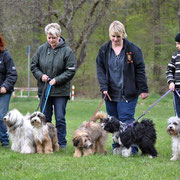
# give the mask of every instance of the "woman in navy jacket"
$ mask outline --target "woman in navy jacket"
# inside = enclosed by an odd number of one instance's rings
[[[108,93],[112,100],[111,102],[106,98],[105,100],[107,113],[111,116],[114,116],[121,121],[128,124],[134,121],[135,108],[137,103],[138,98],[139,94],[143,100],[144,99],[149,96],[148,91],[147,80],[145,72],[145,65],[142,53],[139,47],[134,44],[126,39],[127,35],[125,31],[124,25],[118,21],[115,21],[110,24],[109,31],[110,41],[104,44],[100,47],[98,55],[96,60],[97,70],[97,75],[100,86],[101,91],[103,95]],[[133,148],[133,153],[137,153],[137,148]],[[113,144],[113,148],[115,149],[117,145]],[[116,154],[115,150],[113,154]]]
[[[1,143],[3,147],[9,147],[9,137],[8,139],[7,129],[4,123],[3,122],[3,118],[8,111],[9,107],[9,103],[10,101],[11,95],[14,89],[14,86],[17,80],[17,74],[15,66],[12,58],[10,54],[5,48],[6,43],[5,42],[3,38],[2,34],[0,34],[0,135]]]

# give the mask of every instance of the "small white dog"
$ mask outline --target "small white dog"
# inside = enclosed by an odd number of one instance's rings
[[[17,109],[14,109],[10,111],[4,116],[3,120],[7,127],[8,133],[12,142],[11,149],[13,151],[26,154],[33,153],[37,152],[36,151],[35,140],[34,142],[33,134],[32,132],[33,128],[30,123],[30,118],[29,120],[30,115],[23,116]]]
[[[172,158],[169,160],[176,160],[180,159],[180,118],[176,117],[171,117],[168,119],[168,123],[167,130],[168,134],[171,136],[172,140]]]

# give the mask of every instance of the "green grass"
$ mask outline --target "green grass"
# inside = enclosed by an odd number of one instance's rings
[[[148,179],[153,180],[157,180],[179,179],[180,175],[180,161],[176,161],[174,162],[170,161],[171,153],[171,137],[166,133],[167,120],[169,117],[174,115],[172,97],[170,93],[154,107],[144,116],[153,120],[157,131],[157,141],[156,146],[158,153],[158,157],[154,159],[151,159],[147,157],[136,156],[127,158],[119,156],[113,156],[111,147],[112,141],[110,133],[108,139],[106,146],[108,153],[106,156],[96,155],[79,158],[73,158],[74,149],[72,145],[72,136],[76,128],[84,121],[89,121],[98,107],[102,99],[91,100],[89,99],[75,99],[75,101],[69,101],[67,105],[67,112],[66,116],[67,126],[67,135],[68,145],[66,150],[60,150],[60,151],[50,155],[46,155],[32,154],[28,155],[16,153],[2,147],[0,147],[0,179],[6,180],[13,179],[33,180],[36,179],[50,180],[61,179],[98,179],[102,180],[106,179],[108,180],[112,179],[133,180],[133,179],[144,180]],[[9,109],[16,108],[24,114],[28,112],[31,113],[37,109],[38,103],[38,99],[16,98],[12,98]],[[156,101],[161,97],[153,93],[148,99],[144,100],[139,99],[136,111],[136,119],[143,113]],[[105,110],[105,106],[104,103],[100,110]]]

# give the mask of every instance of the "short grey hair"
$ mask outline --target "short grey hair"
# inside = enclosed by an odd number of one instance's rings
[[[109,29],[109,35],[110,37],[112,33],[113,33],[117,34],[123,38],[127,38],[127,33],[126,33],[124,25],[120,22],[116,20],[117,21],[114,21],[110,24]]]
[[[52,23],[48,24],[45,28],[45,33],[46,35],[51,34],[56,37],[60,36],[61,34],[61,28],[59,24],[57,23]]]

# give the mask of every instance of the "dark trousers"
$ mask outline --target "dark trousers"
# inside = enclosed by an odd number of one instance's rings
[[[44,113],[46,117],[47,122],[52,122],[53,109],[54,107],[54,109],[56,124],[58,138],[58,142],[61,148],[65,147],[67,143],[66,136],[67,132],[66,131],[66,121],[65,117],[66,111],[66,106],[68,99],[68,97],[48,97],[48,102],[47,100],[46,106],[44,112]],[[41,110],[43,109],[44,103],[41,106]]]
[[[175,115],[179,117],[177,118],[180,118],[180,98],[177,94],[176,92],[173,93],[174,99],[174,105]]]

